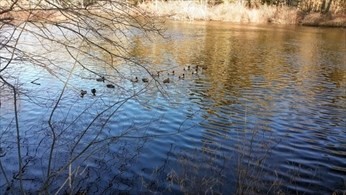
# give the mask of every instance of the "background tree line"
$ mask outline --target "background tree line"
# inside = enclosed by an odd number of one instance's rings
[[[187,1],[193,1],[197,2],[201,4],[207,4],[212,6],[224,3],[238,3],[246,5],[249,8],[257,8],[263,5],[277,6],[280,7],[282,6],[295,7],[304,12],[314,12],[329,13],[327,12],[336,13],[346,13],[346,0],[126,0],[126,3],[131,4],[137,5],[139,3],[152,2],[156,2],[160,1],[163,2],[182,1],[180,2]],[[110,2],[115,0],[52,0],[52,2],[63,7],[76,6],[87,7],[101,1],[105,2],[109,1]],[[21,1],[25,4],[31,4],[35,5],[40,0],[16,0]]]
[[[215,5],[225,3],[240,3],[245,5],[250,8],[257,8],[262,5],[283,6],[296,7],[302,11],[307,12],[317,12],[326,13],[330,12],[335,13],[346,13],[346,0],[191,0],[204,4]],[[190,0],[127,0],[130,2],[136,4],[145,2],[162,1],[168,2],[169,1],[192,1]]]

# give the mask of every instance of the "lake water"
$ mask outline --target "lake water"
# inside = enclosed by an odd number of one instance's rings
[[[50,192],[86,191],[90,194],[133,193],[173,193],[274,194],[330,194],[336,191],[346,192],[346,29],[316,28],[293,26],[269,26],[241,25],[213,22],[198,22],[194,23],[168,22],[165,38],[154,38],[150,41],[134,35],[129,45],[131,49],[128,55],[134,61],[141,60],[143,66],[150,71],[161,71],[160,77],[151,78],[145,70],[129,62],[116,61],[112,68],[103,62],[113,61],[104,53],[89,49],[87,45],[78,45],[102,60],[94,62],[81,53],[79,61],[106,78],[104,83],[95,81],[98,76],[81,67],[57,46],[49,44],[44,50],[37,47],[35,38],[26,36],[19,47],[33,50],[52,59],[56,66],[34,66],[19,63],[1,74],[21,89],[18,99],[19,121],[23,162],[23,186],[29,192],[37,193],[41,189],[46,177],[53,134],[48,121],[63,89],[63,93],[52,117],[51,124],[55,131],[56,140],[52,157],[51,169]],[[17,146],[11,90],[1,85],[0,146],[1,161],[0,182],[1,193],[15,193],[19,191]],[[88,92],[82,99],[79,95],[82,89]],[[96,96],[91,95],[91,88],[97,89]],[[110,83],[115,84],[115,89],[104,86]],[[130,82],[136,75],[140,82]],[[170,78],[170,83],[162,83],[165,78]],[[149,78],[148,84],[141,80],[145,77]],[[193,73],[197,65],[197,75]],[[191,70],[183,70],[189,66]]]

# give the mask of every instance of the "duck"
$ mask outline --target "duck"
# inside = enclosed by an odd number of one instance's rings
[[[81,90],[80,93],[82,95],[80,95],[83,99],[84,95],[86,95],[87,93],[87,91],[85,90]]]
[[[169,75],[173,75],[174,76],[175,75],[175,71],[174,70],[170,73],[167,74]]]
[[[194,71],[193,70],[192,75],[197,74],[198,74],[198,71]]]
[[[168,78],[167,78],[163,80],[163,83],[170,83],[170,79]]]
[[[138,82],[138,77],[133,78],[135,79],[131,79],[131,82]]]
[[[184,67],[184,71],[190,70],[190,65],[186,66],[188,67]]]
[[[92,90],[91,88],[91,92],[93,95],[94,97],[96,94],[96,89],[94,87]]]
[[[179,76],[179,79],[184,79],[185,78],[185,74],[181,74],[183,75]]]
[[[157,73],[151,73],[151,76],[154,77],[160,77],[160,71],[155,72]]]
[[[147,78],[142,78],[142,81],[145,82],[149,82],[149,79]]]
[[[101,78],[97,78],[96,81],[100,82],[104,82],[105,81],[105,77],[103,75]]]
[[[199,70],[199,66],[198,64],[195,68],[195,71],[198,72]]]
[[[114,88],[116,87],[112,84],[107,84],[106,87],[109,88]]]

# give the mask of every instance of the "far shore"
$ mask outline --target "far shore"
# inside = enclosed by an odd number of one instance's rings
[[[319,13],[305,13],[295,8],[282,6],[284,7],[268,6],[264,5],[256,9],[250,9],[240,4],[236,3],[222,4],[214,6],[207,6],[189,1],[181,1],[179,2],[158,2],[156,3],[152,2],[142,3],[137,5],[142,9],[149,14],[159,17],[163,17],[171,20],[194,21],[221,21],[245,24],[251,23],[256,24],[266,24],[270,23],[277,24],[292,24],[308,26],[337,27],[346,28],[346,13],[329,13],[325,14]]]
[[[207,6],[189,1],[171,2],[160,2],[155,3],[151,2],[147,3],[142,3],[137,5],[143,13],[151,16],[163,18],[170,20],[189,21],[220,21],[244,24],[287,24],[322,27],[333,27],[346,28],[346,13],[330,13],[324,14],[315,12],[313,13],[304,13],[295,8],[289,7],[263,6],[256,9],[249,9],[242,5],[236,3],[232,4],[222,4],[214,6]],[[65,19],[67,18],[58,11],[54,9],[49,9],[47,10],[41,9],[35,10],[14,10],[1,15],[0,16],[3,21],[7,20],[16,23],[20,23],[24,21],[38,21],[49,20],[50,22],[67,20]],[[102,7],[95,6],[87,10],[102,13]],[[134,14],[138,14],[138,12],[134,12]]]

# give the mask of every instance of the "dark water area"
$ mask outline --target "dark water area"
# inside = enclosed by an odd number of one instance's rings
[[[137,36],[132,37],[130,55],[133,59],[146,60],[144,66],[151,71],[160,71],[160,77],[153,79],[146,72],[130,63],[115,63],[115,71],[104,64],[89,63],[87,56],[81,60],[93,70],[105,75],[106,83],[96,81],[97,76],[78,66],[52,46],[51,53],[60,63],[60,67],[49,71],[41,67],[19,65],[8,73],[24,92],[19,95],[19,117],[22,136],[22,150],[25,166],[23,187],[33,194],[40,189],[47,173],[48,161],[52,135],[48,123],[52,109],[65,84],[66,88],[53,117],[53,124],[59,136],[53,158],[52,169],[57,172],[49,188],[50,192],[86,191],[90,194],[132,193],[171,193],[276,194],[330,194],[337,191],[346,192],[346,29],[317,28],[267,25],[263,26],[241,25],[213,22],[197,22],[193,23],[169,22],[167,26],[166,39],[154,38],[150,41]],[[13,189],[18,189],[18,181],[12,177],[18,170],[18,162],[12,98],[8,89],[3,88],[1,94],[0,121],[0,158],[3,169],[0,173],[1,194],[8,192],[6,179],[11,181]],[[81,88],[89,91],[83,98],[79,96]],[[104,59],[106,55],[90,50],[93,54]],[[107,82],[116,85],[115,89],[104,87]],[[29,47],[32,39],[28,38],[24,47]],[[91,88],[97,89],[96,96],[91,95]],[[138,76],[139,82],[131,82],[132,78]],[[143,77],[150,78],[148,83],[142,82]],[[170,83],[162,83],[165,78],[170,78]],[[68,183],[69,175],[73,177],[73,183]],[[70,167],[65,165],[76,157]],[[36,78],[40,85],[31,84]],[[73,72],[69,79],[68,73],[72,68]],[[77,156],[86,149],[82,156]]]

